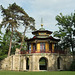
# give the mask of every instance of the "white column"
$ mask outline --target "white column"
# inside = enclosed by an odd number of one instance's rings
[[[19,68],[18,68],[20,71],[21,63],[21,56],[19,56]]]
[[[12,58],[11,63],[11,70],[13,70],[13,56],[11,56],[11,60]]]
[[[25,57],[27,56],[24,56],[23,63],[23,70],[26,70],[26,58]]]

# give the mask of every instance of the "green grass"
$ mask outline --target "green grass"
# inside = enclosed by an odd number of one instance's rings
[[[73,71],[49,71],[41,72],[43,71],[37,72],[22,72],[10,71],[0,71],[0,75],[75,75],[75,71],[71,72]]]

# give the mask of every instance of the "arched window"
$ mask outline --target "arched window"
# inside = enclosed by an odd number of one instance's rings
[[[26,61],[26,70],[29,70],[29,58],[27,58]]]
[[[61,57],[58,57],[57,60],[57,68],[60,69],[61,67],[60,68],[61,64],[60,66],[61,62]]]

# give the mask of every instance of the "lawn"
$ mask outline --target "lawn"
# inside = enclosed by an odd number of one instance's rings
[[[75,71],[71,72],[73,71],[47,71],[41,72],[43,71],[37,72],[22,72],[10,71],[0,71],[0,75],[75,75]]]

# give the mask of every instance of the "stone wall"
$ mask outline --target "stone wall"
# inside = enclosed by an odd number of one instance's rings
[[[48,60],[47,65],[47,70],[50,71],[54,71],[58,70],[57,64],[57,60],[59,56],[61,58],[60,63],[60,69],[62,70],[64,70],[68,69],[72,61],[73,60],[71,55],[61,55],[54,53],[34,53],[32,54],[22,55],[18,54],[16,55],[12,55],[8,57],[1,61],[1,68],[4,70],[19,70],[17,71],[22,70],[24,70],[22,71],[26,70],[26,61],[28,57],[29,61],[29,70],[32,71],[37,71],[38,70],[39,72],[39,60],[43,57],[47,59]]]
[[[1,61],[1,68],[4,70],[11,70],[11,65],[12,59],[11,61],[11,56],[8,57]]]
[[[59,56],[59,54],[56,54],[52,53],[54,54],[50,53],[41,53],[43,54],[39,53],[40,54],[36,53],[38,54],[33,54],[31,62],[33,62],[32,66],[33,64],[32,68],[33,66],[32,70],[39,70],[39,62],[40,58],[45,57],[48,61],[48,65],[47,70],[49,71],[54,70],[58,70],[57,65],[57,60]],[[64,56],[65,55],[60,55],[61,59],[61,65],[60,63],[61,67],[60,66],[61,70],[64,70],[65,68],[65,70],[69,68],[70,65],[72,61],[72,57],[70,55]],[[69,63],[69,66],[68,65]],[[31,69],[30,68],[30,70],[31,70]]]

